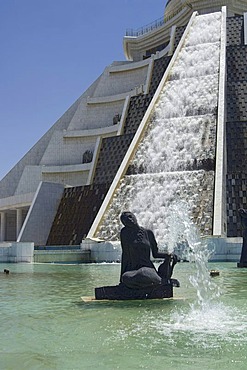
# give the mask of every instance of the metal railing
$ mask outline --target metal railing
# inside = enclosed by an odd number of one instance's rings
[[[125,36],[129,36],[136,37],[143,35],[149,32],[162,26],[169,20],[179,13],[180,12],[185,8],[188,8],[193,9],[192,5],[185,2],[184,4],[183,4],[173,12],[171,13],[167,16],[162,17],[145,26],[139,28],[135,30],[131,28],[126,30],[126,32]],[[170,0],[166,3],[168,4],[171,0]]]
[[[165,21],[164,22],[164,17],[162,17],[150,23],[145,26],[141,27],[137,29],[127,29],[126,32],[125,36],[129,36],[136,37],[143,35],[147,33],[164,25]]]

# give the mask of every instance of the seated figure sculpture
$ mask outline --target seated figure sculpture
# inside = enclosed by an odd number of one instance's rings
[[[170,278],[171,273],[168,272],[169,263],[171,256],[166,253],[162,253],[158,251],[157,243],[154,236],[153,232],[138,225],[137,220],[134,214],[130,212],[123,212],[121,216],[121,221],[124,226],[121,231],[120,236],[122,251],[121,270],[120,281],[130,288],[142,288],[147,286],[161,284],[162,280]],[[167,265],[167,269],[163,268],[163,276],[160,276],[156,270],[153,263],[150,258],[150,252],[152,252],[154,258],[166,259],[163,266]]]
[[[241,220],[241,224],[243,231],[243,241],[241,254],[240,261],[236,266],[240,268],[247,267],[247,211],[241,208],[241,209],[238,210]]]
[[[96,299],[141,299],[168,298],[173,296],[173,286],[179,286],[179,282],[171,278],[174,266],[177,262],[177,256],[159,252],[156,240],[152,231],[139,226],[136,218],[134,214],[130,212],[122,212],[120,219],[124,226],[121,231],[120,236],[122,251],[120,282],[118,286],[95,288],[95,295]],[[150,257],[151,252],[154,258],[164,259],[164,261],[159,267],[157,271]]]

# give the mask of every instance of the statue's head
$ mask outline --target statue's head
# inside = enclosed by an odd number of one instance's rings
[[[120,217],[121,221],[122,222],[124,226],[130,227],[134,228],[132,227],[137,227],[138,225],[137,220],[134,214],[128,211],[126,211],[122,213]]]

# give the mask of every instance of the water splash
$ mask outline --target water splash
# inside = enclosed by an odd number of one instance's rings
[[[129,342],[130,337],[136,347],[142,347],[160,352],[165,345],[168,352],[167,344],[178,350],[181,354],[192,353],[192,349],[204,353],[205,349],[221,350],[222,346],[226,347],[246,345],[247,341],[246,334],[247,327],[245,314],[235,307],[229,307],[220,303],[208,305],[203,308],[191,309],[184,308],[179,310],[175,309],[169,313],[164,309],[160,312],[148,310],[141,313],[138,321],[129,321],[127,325],[125,324],[115,331],[114,338],[111,337],[109,342],[115,341],[120,341],[122,347]],[[243,324],[239,325],[240,321]]]
[[[210,276],[208,266],[208,262],[214,250],[209,250],[206,240],[201,238],[197,228],[189,216],[188,205],[184,202],[171,205],[170,229],[168,246],[168,250],[172,253],[176,248],[180,254],[180,257],[191,263],[194,267],[194,274],[189,277],[189,281],[196,290],[197,294],[197,303],[202,309],[209,306],[220,294],[220,289],[219,287]]]
[[[237,308],[225,306],[223,303],[218,302],[214,304],[206,305],[202,308],[191,307],[188,312],[184,310],[173,311],[170,316],[166,320],[162,317],[149,319],[149,326],[159,334],[161,339],[165,337],[168,338],[172,341],[177,340],[177,336],[182,334],[186,335],[191,345],[198,345],[198,341],[201,346],[205,348],[220,346],[222,341],[228,341],[231,343],[238,342],[240,337],[245,342],[247,341],[245,334],[247,326],[244,322],[242,326],[238,325],[244,318],[242,313]]]

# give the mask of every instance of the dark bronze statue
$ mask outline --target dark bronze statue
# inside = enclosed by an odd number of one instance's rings
[[[135,215],[130,212],[123,212],[121,216],[121,220],[124,226],[121,231],[120,236],[122,251],[120,282],[118,286],[96,288],[95,293],[96,299],[141,299],[164,298],[168,298],[173,296],[173,286],[179,286],[179,282],[175,279],[171,279],[173,269],[177,261],[177,256],[159,252],[153,232],[138,225]],[[157,271],[150,257],[151,252],[154,258],[165,259]]]
[[[170,279],[172,272],[170,266],[171,256],[166,253],[159,253],[157,245],[153,232],[138,225],[135,215],[130,212],[123,212],[121,216],[121,220],[124,226],[121,231],[120,236],[122,251],[122,257],[120,281],[130,288],[142,288],[147,286],[161,284],[161,282]],[[159,269],[160,274],[156,270],[153,263],[150,258],[150,251],[154,258],[164,259],[166,261],[162,264],[162,268]]]
[[[243,267],[247,267],[247,211],[241,208],[241,209],[238,210],[241,220],[241,222],[243,233],[243,240],[240,262],[236,265],[241,268]]]

